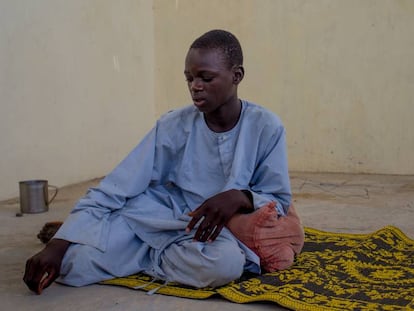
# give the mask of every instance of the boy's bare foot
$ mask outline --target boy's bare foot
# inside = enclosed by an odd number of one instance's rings
[[[40,231],[37,235],[37,236],[41,241],[42,243],[47,244],[53,237],[58,230],[62,224],[64,222],[58,221],[54,221],[52,222],[47,222]]]

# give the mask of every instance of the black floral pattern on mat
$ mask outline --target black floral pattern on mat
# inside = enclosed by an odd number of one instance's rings
[[[197,289],[169,282],[165,287],[161,282],[150,283],[152,278],[142,274],[105,281],[101,284],[119,285],[132,288],[146,286],[141,289],[162,294],[189,298],[204,299],[217,294],[233,302],[244,303],[259,301],[270,301],[294,310],[414,310],[414,241],[405,236],[398,228],[388,226],[371,234],[346,234],[325,232],[305,227],[305,245],[303,251],[297,258],[293,266],[287,270],[259,275],[246,274],[239,280],[220,288]]]

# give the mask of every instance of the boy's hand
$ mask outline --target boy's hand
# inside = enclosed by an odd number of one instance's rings
[[[202,220],[194,236],[194,240],[203,242],[207,241],[211,242],[215,240],[223,228],[235,213],[244,210],[253,210],[252,204],[247,196],[242,191],[233,189],[218,194],[212,197],[207,200],[195,210],[189,213],[189,216],[193,217],[185,230],[189,233],[200,220]]]
[[[57,239],[52,239],[43,250],[27,260],[25,272],[23,279],[29,289],[39,294],[41,294],[44,288],[48,287],[59,275],[62,260],[65,253],[70,244],[68,241]]]

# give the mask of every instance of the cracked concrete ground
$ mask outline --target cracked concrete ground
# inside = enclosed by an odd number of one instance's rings
[[[15,217],[19,210],[19,203],[16,199],[0,202],[0,310],[157,310],[234,310],[286,310],[272,303],[235,304],[218,297],[202,300],[194,300],[158,295],[148,296],[145,292],[110,286],[97,285],[75,288],[54,284],[39,296],[30,292],[22,281],[26,259],[41,249],[43,244],[35,237],[45,222],[64,219],[78,199],[85,193],[88,188],[97,184],[99,179],[85,182],[61,188],[55,200],[51,205],[49,211],[41,214],[25,214],[21,217]],[[310,227],[328,231],[359,233],[369,233],[387,225],[393,225],[399,228],[408,236],[414,239],[414,176],[373,175],[321,174],[291,172],[291,179],[294,203],[304,225]]]

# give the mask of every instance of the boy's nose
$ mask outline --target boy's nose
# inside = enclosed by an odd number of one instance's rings
[[[191,83],[191,90],[195,91],[199,91],[203,89],[203,85],[201,80],[199,79],[194,79]]]

